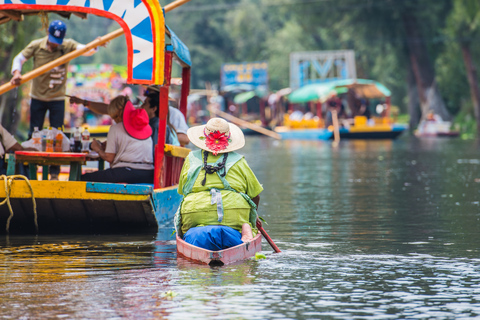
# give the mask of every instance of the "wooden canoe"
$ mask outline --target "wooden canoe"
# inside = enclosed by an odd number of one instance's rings
[[[247,242],[234,247],[218,251],[211,251],[189,244],[176,235],[177,253],[186,258],[203,264],[207,264],[211,266],[221,266],[234,263],[235,262],[247,259],[256,255],[254,253],[261,251],[261,240],[262,238],[260,233],[258,233],[251,242]]]

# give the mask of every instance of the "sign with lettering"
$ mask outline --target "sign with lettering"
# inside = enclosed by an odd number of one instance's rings
[[[221,70],[221,87],[223,88],[226,86],[230,85],[247,84],[256,87],[264,86],[264,87],[268,88],[268,63],[264,61],[258,61],[260,62],[255,62],[233,63],[223,64]]]

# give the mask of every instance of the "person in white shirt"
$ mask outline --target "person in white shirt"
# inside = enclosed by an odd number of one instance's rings
[[[154,169],[151,134],[152,130],[149,124],[149,119],[146,111],[140,108],[136,109],[126,96],[118,96],[112,100],[108,107],[108,113],[116,123],[110,127],[105,145],[94,139],[91,145],[91,149],[97,152],[101,158],[110,163],[109,169],[84,174],[80,177],[82,181],[124,183],[153,183]]]
[[[2,175],[6,174],[5,154],[10,152],[21,151],[38,151],[33,148],[26,148],[22,147],[12,135],[0,124],[0,174]]]

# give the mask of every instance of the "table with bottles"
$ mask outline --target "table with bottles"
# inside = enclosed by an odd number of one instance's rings
[[[64,165],[69,165],[70,169],[69,176],[69,181],[79,181],[82,172],[81,167],[87,160],[99,160],[99,168],[103,166],[103,159],[92,159],[89,154],[90,136],[87,128],[81,133],[79,127],[75,128],[71,139],[67,140],[69,147],[69,151],[65,151],[66,144],[62,143],[64,139],[68,139],[62,132],[61,127],[55,130],[50,127],[48,130],[39,131],[35,127],[32,135],[33,147],[39,151],[15,151],[15,161],[18,163],[27,163],[29,167],[30,179],[37,180],[37,165],[43,166],[42,177],[43,180],[48,180],[48,167],[53,165],[57,166]]]
[[[43,165],[43,180],[48,180],[48,166],[55,165],[69,165],[70,169],[69,178],[70,181],[80,181],[81,169],[82,165],[86,163],[88,154],[86,153],[64,152],[51,152],[29,151],[15,151],[15,161],[18,163],[28,163],[29,166],[30,180],[37,180],[37,165]]]

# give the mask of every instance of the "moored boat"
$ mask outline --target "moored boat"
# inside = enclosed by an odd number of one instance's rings
[[[340,139],[395,139],[406,130],[407,126],[394,123],[390,115],[391,111],[390,100],[391,92],[384,86],[376,81],[363,79],[347,79],[327,82],[310,84],[293,91],[288,98],[291,115],[286,115],[284,121],[285,126],[274,129],[285,139],[313,139],[326,140],[334,138],[334,131],[331,110],[336,110],[338,115],[339,135]],[[372,111],[369,105],[371,100],[377,102],[376,108]],[[299,109],[304,104],[308,105],[305,115]],[[298,105],[295,112],[293,105]]]
[[[217,251],[213,251],[201,248],[190,244],[186,242],[177,235],[176,237],[177,249],[178,254],[188,259],[204,264],[215,266],[221,266],[230,264],[253,257],[256,253],[261,251],[261,241],[262,237],[260,232],[250,242],[246,242],[237,246]]]
[[[458,130],[451,130],[452,125],[450,121],[444,121],[438,118],[436,120],[432,115],[429,120],[429,115],[427,115],[427,119],[421,121],[417,129],[414,133],[416,137],[423,138],[449,138],[458,137],[460,133]]]
[[[178,179],[183,162],[190,150],[165,144],[166,118],[168,111],[168,94],[171,76],[172,62],[176,61],[182,69],[183,86],[179,110],[185,115],[190,79],[190,55],[188,49],[165,24],[164,13],[176,7],[178,3],[162,9],[158,2],[128,0],[111,3],[106,2],[53,4],[48,0],[38,0],[33,4],[15,3],[0,0],[0,17],[18,17],[27,12],[31,14],[47,12],[74,13],[86,18],[89,13],[117,20],[122,28],[92,42],[83,48],[67,54],[47,65],[52,68],[65,63],[79,55],[119,36],[125,34],[128,51],[128,74],[127,83],[147,85],[154,84],[161,85],[160,92],[159,129],[158,143],[155,147],[153,184],[96,183],[77,181],[80,174],[79,167],[85,163],[85,157],[81,160],[76,159],[74,165],[72,154],[61,152],[69,161],[65,160],[70,167],[70,181],[60,181],[36,180],[36,166],[66,165],[53,155],[50,160],[46,153],[34,160],[35,155],[24,152],[31,160],[30,165],[35,167],[30,181],[24,176],[15,175],[15,162],[23,164],[24,158],[15,159],[13,155],[9,157],[9,176],[1,176],[5,183],[5,188],[0,188],[0,198],[5,198],[0,207],[0,233],[119,233],[157,233],[159,224],[171,220],[182,199],[177,192]],[[35,70],[25,75],[22,84],[39,74]],[[0,93],[8,91],[13,86],[9,83],[0,87]],[[168,36],[171,41],[166,46],[164,38]],[[10,19],[2,19],[0,23],[6,22]]]

